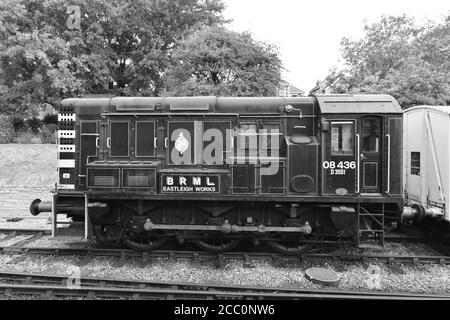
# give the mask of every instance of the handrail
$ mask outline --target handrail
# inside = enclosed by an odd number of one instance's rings
[[[388,151],[387,168],[387,185],[386,194],[389,194],[390,192],[390,170],[391,154],[390,149],[391,143],[391,139],[389,134],[386,134],[387,139],[388,137],[387,153]]]
[[[357,139],[357,185],[356,183],[357,188],[355,191],[355,193],[359,193],[360,191],[360,136],[359,134],[355,134],[355,135]]]

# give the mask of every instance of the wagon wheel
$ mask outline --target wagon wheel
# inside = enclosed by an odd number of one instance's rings
[[[303,242],[306,240],[318,240],[318,234],[304,235],[306,234],[298,234],[278,233],[271,238],[274,240],[268,241],[268,245],[277,252],[286,255],[299,255],[303,253],[307,252],[312,249],[316,245],[312,244]],[[298,225],[291,225],[294,226],[300,226]]]
[[[213,253],[220,253],[227,252],[233,249],[240,243],[241,239],[234,239],[225,237],[208,237],[203,239],[197,240],[194,242],[196,246],[205,251]]]
[[[154,250],[163,245],[167,241],[168,237],[162,233],[150,232],[152,233],[136,234],[130,233],[126,234],[122,241],[127,247],[134,250],[143,251],[149,251]]]

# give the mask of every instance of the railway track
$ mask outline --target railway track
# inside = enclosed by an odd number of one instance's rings
[[[47,229],[41,229],[21,228],[0,228],[0,234],[9,234],[13,233],[20,234],[34,234],[38,233],[51,234],[51,230]]]
[[[0,294],[9,295],[28,295],[51,298],[64,297],[83,297],[91,299],[97,298],[110,299],[199,299],[203,300],[218,299],[238,299],[242,300],[255,299],[261,300],[270,299],[280,299],[284,300],[301,299],[315,300],[322,299],[332,299],[351,300],[355,299],[378,300],[450,300],[450,295],[441,294],[425,295],[406,293],[396,293],[344,291],[333,289],[312,289],[242,286],[215,284],[201,284],[185,282],[161,282],[137,280],[123,280],[107,278],[98,278],[80,277],[77,285],[67,285],[68,277],[60,275],[0,272]]]
[[[406,255],[397,256],[378,254],[379,255],[330,253],[306,253],[300,256],[288,256],[271,252],[231,252],[220,254],[213,254],[202,251],[193,251],[159,250],[144,252],[126,249],[80,248],[56,247],[58,248],[44,247],[26,247],[27,244],[45,235],[50,234],[50,231],[37,229],[0,229],[0,233],[7,233],[6,237],[0,239],[0,250],[0,254],[21,255],[35,255],[66,256],[70,255],[88,257],[86,258],[103,257],[116,257],[124,261],[130,258],[142,259],[144,261],[160,258],[171,259],[189,259],[207,261],[217,261],[219,264],[224,263],[228,260],[242,260],[248,264],[255,260],[277,263],[292,264],[303,262],[337,261],[356,262],[376,262],[390,264],[410,264],[414,265],[423,264],[435,264],[446,265],[450,264],[450,256],[445,255],[439,256],[428,256]],[[6,239],[11,239],[19,235],[26,235],[26,237],[10,245],[4,246],[1,245]]]
[[[450,265],[450,256],[399,256],[377,255],[351,254],[317,253],[319,254],[305,254],[301,256],[287,256],[271,253],[265,253],[233,252],[221,254],[212,254],[200,251],[184,251],[158,250],[147,252],[143,252],[130,250],[116,249],[82,248],[56,248],[40,247],[30,248],[15,246],[0,247],[0,253],[14,255],[41,255],[64,256],[72,255],[77,256],[82,256],[90,258],[99,257],[116,257],[124,261],[130,258],[142,259],[144,261],[160,258],[171,259],[187,259],[207,261],[216,261],[220,263],[224,263],[228,260],[242,260],[246,263],[250,264],[254,260],[278,263],[293,264],[302,262],[335,261],[358,262],[377,262],[391,264],[410,264],[414,265],[423,264],[433,264]]]

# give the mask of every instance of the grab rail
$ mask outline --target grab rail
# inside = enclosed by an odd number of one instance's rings
[[[355,191],[355,193],[359,193],[360,191],[360,136],[359,134],[355,134],[355,135],[357,139],[357,185],[356,183],[357,188]]]
[[[391,155],[390,148],[391,142],[390,135],[388,134],[386,134],[387,139],[388,137],[387,153],[388,151],[387,168],[387,186],[386,193],[389,194],[390,190],[390,169]]]

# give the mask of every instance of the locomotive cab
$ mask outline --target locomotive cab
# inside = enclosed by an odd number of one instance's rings
[[[354,101],[349,97],[337,96],[331,96],[317,97],[321,107],[322,155],[322,194],[327,195],[355,195],[376,197],[377,196],[401,196],[401,171],[398,170],[401,165],[402,135],[402,115],[401,110],[397,103],[389,96],[375,95],[377,96],[364,96],[364,100]]]

